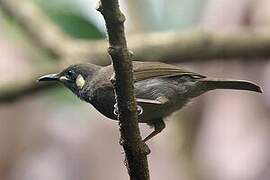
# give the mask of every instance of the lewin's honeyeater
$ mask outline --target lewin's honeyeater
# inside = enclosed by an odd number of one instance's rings
[[[258,92],[262,92],[261,88],[257,85],[249,81],[211,78],[183,69],[177,66],[158,62],[145,62],[133,61],[134,79],[134,90],[136,99],[138,106],[138,121],[154,127],[154,131],[143,140],[146,141],[153,137],[165,128],[165,124],[163,118],[169,115],[175,111],[183,107],[190,99],[198,96],[208,91],[216,89],[228,89],[245,90]],[[91,104],[100,112],[108,118],[116,120],[117,118],[117,109],[113,86],[111,79],[114,74],[113,66],[111,65],[103,67],[92,64],[77,64],[71,66],[56,74],[51,74],[40,77],[38,81],[57,81],[62,83],[81,99]]]

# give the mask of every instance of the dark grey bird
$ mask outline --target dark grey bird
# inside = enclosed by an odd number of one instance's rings
[[[211,78],[183,69],[177,66],[158,62],[147,62],[133,61],[134,81],[134,89],[139,111],[138,121],[141,123],[146,123],[154,128],[154,131],[143,140],[144,142],[150,139],[159,133],[165,128],[164,117],[166,117],[177,110],[182,108],[191,99],[211,90],[218,89],[231,89],[252,91],[262,93],[261,87],[251,82],[243,80],[238,80]],[[39,81],[57,81],[62,83],[81,99],[91,104],[101,113],[110,119],[117,120],[117,108],[111,79],[114,75],[113,65],[103,67],[92,64],[77,64],[70,66],[59,73],[46,75],[39,78]]]

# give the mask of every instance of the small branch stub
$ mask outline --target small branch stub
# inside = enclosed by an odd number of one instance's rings
[[[116,56],[120,54],[123,50],[122,47],[118,46],[112,46],[108,47],[108,52],[110,55],[111,56]]]

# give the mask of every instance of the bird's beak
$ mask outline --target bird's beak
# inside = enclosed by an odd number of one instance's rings
[[[59,74],[47,74],[49,75],[40,76],[42,77],[38,78],[38,82],[47,81],[59,81],[60,77],[59,78]]]

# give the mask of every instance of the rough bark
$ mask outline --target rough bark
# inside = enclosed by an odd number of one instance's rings
[[[149,180],[149,174],[147,158],[147,152],[143,150],[147,147],[142,141],[139,129],[138,122],[137,111],[137,107],[134,95],[133,79],[132,64],[127,46],[124,29],[124,25],[125,17],[120,10],[118,0],[101,0],[98,9],[104,17],[108,35],[109,45],[108,51],[110,55],[112,60],[115,73],[115,80],[113,81],[115,89],[116,101],[117,102],[119,115],[118,115],[120,130],[121,137],[120,142],[124,149],[126,157],[126,164],[129,174],[131,180]]]

